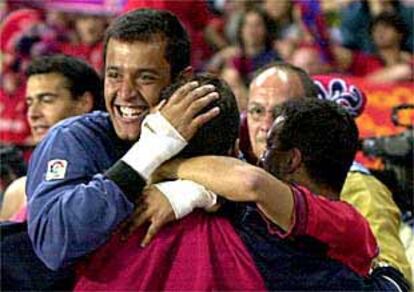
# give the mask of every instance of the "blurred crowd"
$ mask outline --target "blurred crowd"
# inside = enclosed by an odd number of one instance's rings
[[[255,71],[261,67],[275,60],[283,60],[302,68],[312,75],[329,73],[361,77],[371,83],[412,82],[414,78],[413,69],[413,18],[414,5],[411,1],[381,0],[302,1],[298,0],[200,0],[195,1],[155,0],[115,0],[111,1],[95,0],[80,1],[76,0],[46,0],[42,1],[10,0],[1,3],[0,56],[2,64],[0,78],[0,140],[5,157],[10,157],[11,145],[17,145],[27,160],[36,141],[31,134],[30,120],[27,116],[27,106],[25,98],[26,70],[32,60],[40,56],[61,53],[83,59],[99,73],[103,73],[103,45],[104,31],[117,15],[137,8],[148,7],[169,10],[176,14],[186,27],[192,41],[191,63],[197,71],[207,71],[216,74],[228,82],[236,96],[240,111],[246,111],[249,84]],[[2,190],[16,177],[2,164]]]
[[[113,18],[122,12],[142,7],[150,7],[170,10],[177,14],[189,32],[192,42],[192,65],[199,71],[208,71],[218,74],[229,83],[238,98],[239,106],[242,111],[246,109],[247,87],[255,70],[274,60],[283,60],[303,68],[310,74],[338,73],[365,78],[370,82],[379,83],[413,80],[413,3],[393,0],[343,0],[339,1],[263,0],[226,0],[186,1],[116,0],[112,1],[92,0],[87,1],[59,0],[29,1],[19,0],[2,2],[1,53],[1,117],[0,140],[4,143],[31,145],[30,130],[26,121],[23,95],[25,80],[24,73],[28,63],[35,57],[59,52],[84,59],[99,72],[103,70],[102,45],[104,31]]]

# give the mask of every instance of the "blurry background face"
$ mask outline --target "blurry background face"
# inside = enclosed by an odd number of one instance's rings
[[[102,40],[105,28],[105,19],[101,17],[97,16],[90,16],[82,15],[75,19],[75,28],[81,42],[85,44],[91,45],[101,40]]]
[[[69,27],[69,21],[67,15],[64,13],[59,11],[55,11],[51,10],[52,11],[47,11],[46,16],[46,22],[50,25],[56,27],[65,29],[65,28]]]
[[[310,75],[323,74],[328,72],[328,68],[326,64],[324,64],[319,53],[316,49],[308,47],[303,47],[295,50],[291,57],[291,63],[296,66],[306,71]]]
[[[290,6],[291,4],[289,0],[265,0],[264,3],[264,8],[265,10],[269,15],[271,17],[275,20],[278,20],[288,15]]]
[[[387,24],[383,23],[380,23],[376,24],[372,31],[372,34],[373,40],[375,44],[378,48],[383,48],[392,47],[396,45],[399,45],[402,37],[400,33],[393,27]]]
[[[264,21],[258,13],[254,12],[250,12],[245,15],[243,26],[241,31],[243,43],[247,46],[261,46],[265,44],[266,30]]]
[[[69,90],[67,79],[63,75],[56,73],[49,73],[47,74],[40,74],[29,77],[26,89],[26,100],[28,108],[27,116],[35,144],[38,143],[46,134],[51,127],[58,122],[68,117],[81,114],[88,112],[91,108],[86,108],[81,101],[75,100]]]

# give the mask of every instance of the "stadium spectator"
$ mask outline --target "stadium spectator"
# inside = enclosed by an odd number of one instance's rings
[[[103,70],[103,62],[102,58],[103,48],[103,40],[104,32],[107,26],[107,20],[105,15],[92,14],[93,11],[87,13],[77,13],[73,18],[73,22],[75,39],[65,42],[63,42],[60,48],[61,52],[65,54],[75,56],[84,60],[93,66],[97,72],[101,73]]]
[[[246,104],[247,85],[250,81],[255,70],[271,62],[279,59],[277,52],[273,50],[274,30],[274,26],[271,20],[262,10],[256,9],[250,9],[243,14],[238,29],[238,47],[233,57],[230,57],[221,74],[222,78],[227,81],[234,90],[241,93],[238,97],[239,106],[241,111],[245,110]]]
[[[374,18],[371,27],[371,33],[377,54],[381,59],[385,67],[367,76],[368,81],[379,83],[399,81],[413,81],[414,79],[413,69],[414,59],[413,55],[406,51],[403,51],[403,45],[408,33],[408,28],[397,14],[389,13],[384,12]]]
[[[30,60],[30,45],[27,49],[29,41],[22,41],[23,39],[30,40],[26,37],[30,34],[31,29],[42,22],[42,15],[37,10],[31,9],[23,9],[11,12],[2,22],[0,28],[0,41],[2,61],[0,95],[0,141],[2,144],[23,145],[31,144],[30,137],[30,130],[26,118],[26,107],[24,97],[24,70]]]
[[[354,50],[358,50],[372,54],[376,52],[376,49],[370,34],[370,25],[373,18],[384,12],[395,13],[400,16],[408,29],[408,34],[403,45],[403,49],[413,53],[414,48],[413,45],[413,18],[414,8],[406,5],[397,0],[373,0],[369,1],[361,0],[350,0],[347,5],[340,9],[340,26],[343,42],[342,44],[347,48]]]
[[[264,10],[270,17],[275,24],[276,29],[274,37],[275,37],[274,47],[280,55],[283,60],[289,59],[293,51],[297,44],[303,42],[303,37],[302,39],[303,31],[300,25],[297,20],[294,2],[290,0],[283,0],[279,1],[265,0],[262,5]]]

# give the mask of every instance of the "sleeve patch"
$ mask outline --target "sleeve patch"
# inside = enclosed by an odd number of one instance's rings
[[[62,179],[66,178],[65,177],[68,163],[66,160],[56,159],[48,161],[47,170],[45,180],[46,178],[46,181]]]

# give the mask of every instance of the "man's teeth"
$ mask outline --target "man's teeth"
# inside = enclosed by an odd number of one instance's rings
[[[123,117],[131,118],[139,116],[139,115],[141,112],[141,110],[136,108],[129,107],[125,107],[121,106],[119,108],[120,112]]]

